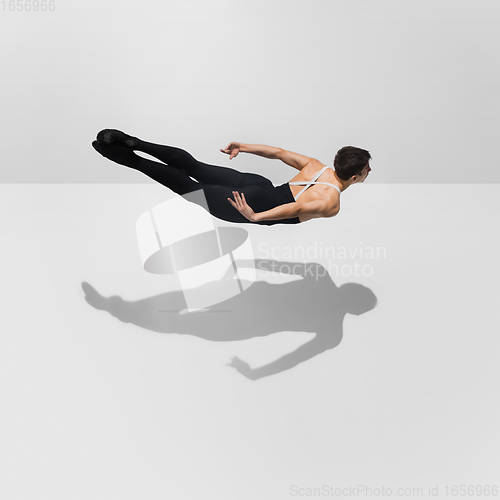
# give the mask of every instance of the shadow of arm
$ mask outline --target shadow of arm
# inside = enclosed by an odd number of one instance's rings
[[[249,365],[237,358],[233,358],[233,366],[241,373],[249,379],[255,380],[282,372],[292,368],[300,363],[312,358],[325,351],[335,346],[324,342],[324,339],[320,339],[316,336],[315,338],[304,344],[291,353],[287,354],[268,364],[254,369],[250,368]]]

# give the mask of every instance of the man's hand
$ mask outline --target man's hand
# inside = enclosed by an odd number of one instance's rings
[[[229,366],[233,367],[240,373],[250,379],[254,379],[256,378],[251,367],[247,363],[235,356],[233,356],[230,363],[227,363],[227,366]]]
[[[235,202],[228,197],[228,200],[243,216],[252,222],[256,221],[255,220],[255,214],[251,207],[247,203],[243,193],[240,194],[236,191],[232,191],[235,198]]]
[[[241,144],[236,142],[232,142],[224,149],[220,149],[221,152],[228,154],[230,154],[230,160],[238,155],[239,151],[240,153]]]

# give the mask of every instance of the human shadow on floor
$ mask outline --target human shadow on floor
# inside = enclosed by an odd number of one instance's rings
[[[246,377],[254,380],[285,371],[325,351],[336,347],[342,339],[342,324],[346,313],[359,315],[373,309],[377,303],[377,298],[369,288],[356,283],[347,283],[337,287],[324,266],[317,263],[283,262],[255,258],[255,269],[270,272],[276,272],[302,276],[302,279],[280,284],[257,281],[241,293],[205,310],[178,314],[187,307],[182,291],[169,292],[137,301],[127,301],[118,296],[103,297],[88,283],[82,281],[82,287],[85,292],[85,300],[96,309],[105,310],[123,322],[131,323],[156,332],[192,335],[211,341],[238,341],[284,331],[313,332],[316,336],[295,350],[264,366],[253,368],[235,356],[229,365],[235,368]]]

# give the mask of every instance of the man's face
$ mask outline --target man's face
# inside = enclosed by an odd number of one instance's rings
[[[361,182],[365,182],[364,181],[369,174],[370,170],[371,172],[371,168],[368,163],[364,168],[359,176],[356,176],[356,180],[355,183]]]

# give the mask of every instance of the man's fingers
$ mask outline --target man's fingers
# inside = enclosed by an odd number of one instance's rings
[[[238,209],[239,209],[239,205],[237,195],[237,193],[233,191],[234,192],[232,192],[235,199],[235,201],[234,201],[230,198],[228,198],[228,199],[233,206]]]
[[[235,205],[239,210],[241,203],[239,196],[239,193],[236,191],[234,191],[232,192],[235,199]]]

